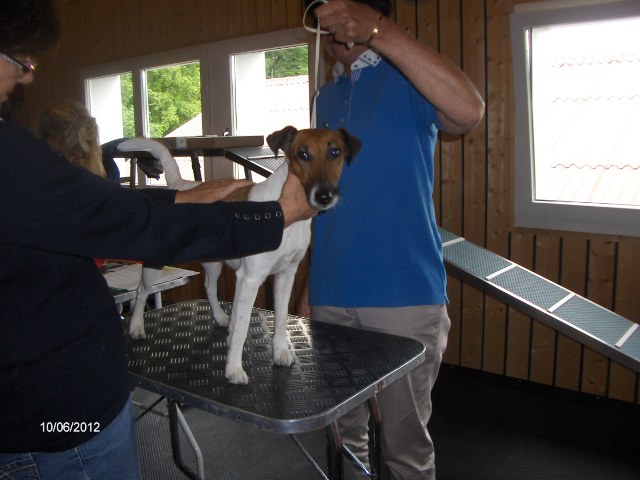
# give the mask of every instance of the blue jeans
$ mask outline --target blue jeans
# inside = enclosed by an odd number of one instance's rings
[[[51,480],[55,479],[74,480],[140,480],[141,476],[132,403],[130,399],[116,418],[100,433],[82,445],[63,452],[36,452],[9,454],[0,454],[0,480]]]

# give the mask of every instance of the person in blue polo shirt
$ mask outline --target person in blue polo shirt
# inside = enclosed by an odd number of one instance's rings
[[[426,362],[382,391],[379,396],[382,419],[383,459],[393,479],[435,479],[434,448],[426,426],[431,414],[431,393],[446,345],[450,321],[447,315],[446,275],[432,197],[434,181],[434,150],[440,129],[456,135],[468,132],[481,121],[484,111],[484,102],[468,78],[452,63],[411,36],[390,18],[392,3],[388,0],[330,0],[314,9],[321,28],[330,32],[325,38],[325,47],[336,62],[332,79],[321,88],[317,101],[317,126],[333,129],[344,127],[362,140],[362,148],[357,161],[344,170],[340,183],[342,199],[338,207],[315,219],[309,284],[308,301],[301,299],[299,312],[317,320],[410,337],[421,341],[426,347]],[[362,405],[339,421],[344,443],[367,465],[368,410]],[[345,478],[365,478],[349,463],[345,468]]]

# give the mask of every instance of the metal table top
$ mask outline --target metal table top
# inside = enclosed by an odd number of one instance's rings
[[[260,309],[253,310],[243,354],[243,366],[249,377],[249,385],[230,385],[224,375],[227,350],[226,341],[227,329],[214,325],[208,300],[192,300],[145,313],[146,340],[127,340],[129,371],[134,384],[172,399],[266,431],[291,434],[309,432],[326,426],[423,362],[425,357],[425,347],[414,339],[332,325],[290,315],[288,325],[288,340],[296,360],[291,367],[274,366],[272,359],[273,312]],[[228,313],[231,304],[222,304]]]

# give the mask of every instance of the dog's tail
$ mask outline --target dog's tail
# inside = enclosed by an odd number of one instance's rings
[[[167,148],[158,141],[142,137],[135,137],[118,144],[118,150],[125,152],[148,152],[161,162],[164,171],[167,184],[170,188],[177,190],[185,190],[190,189],[201,182],[190,181],[182,179],[177,163]]]

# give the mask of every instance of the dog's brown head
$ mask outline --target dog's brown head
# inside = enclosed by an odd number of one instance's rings
[[[361,142],[341,127],[338,131],[323,129],[307,129],[298,131],[295,127],[288,126],[267,136],[267,143],[276,155],[279,149],[284,152],[288,162],[290,171],[299,178],[305,190],[310,205],[320,210],[326,210],[334,206],[339,198],[338,182],[345,162],[349,165],[361,147]]]

